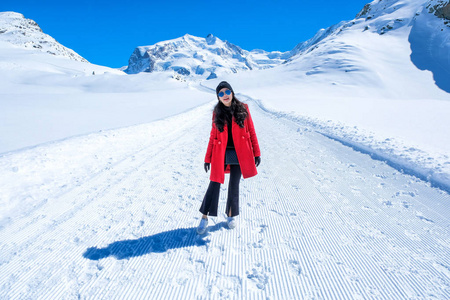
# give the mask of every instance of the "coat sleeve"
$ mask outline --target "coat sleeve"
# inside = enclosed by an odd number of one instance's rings
[[[253,153],[254,157],[262,156],[261,155],[259,146],[258,141],[254,127],[253,121],[247,104],[246,107],[248,114],[247,120],[248,124],[248,128],[252,145],[253,149]]]
[[[213,146],[214,141],[215,137],[216,130],[214,122],[214,113],[213,116],[212,127],[211,129],[209,141],[205,157],[205,163],[211,163]]]

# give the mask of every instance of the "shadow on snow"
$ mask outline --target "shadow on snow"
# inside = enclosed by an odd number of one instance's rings
[[[133,240],[128,240],[118,241],[110,244],[104,248],[100,248],[92,247],[87,249],[83,255],[84,258],[92,260],[98,260],[112,256],[120,260],[145,255],[151,253],[162,253],[168,251],[168,250],[193,246],[206,246],[210,241],[203,238],[208,235],[206,234],[201,236],[197,234],[195,226],[190,228],[184,228],[176,229]],[[208,232],[213,232],[226,227],[224,221],[208,228]]]
[[[423,13],[417,17],[417,20],[413,22],[413,25],[408,40],[412,51],[410,57],[415,66],[421,70],[428,70],[432,72],[435,83],[438,87],[448,93],[450,93],[450,54],[448,38],[446,36],[448,29],[440,31],[428,22],[426,17],[427,13]]]

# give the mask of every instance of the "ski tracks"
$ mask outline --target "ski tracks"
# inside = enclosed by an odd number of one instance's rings
[[[379,299],[442,299],[450,297],[450,248],[448,219],[450,196],[413,177],[400,173],[386,165],[313,131],[307,127],[266,113],[250,101],[250,106],[262,152],[262,160],[258,176],[241,181],[239,225],[235,230],[228,230],[225,223],[226,181],[221,190],[218,218],[211,218],[208,233],[200,237],[194,232],[201,215],[198,211],[210,178],[203,170],[203,160],[209,136],[211,105],[203,106],[181,115],[162,121],[161,133],[153,136],[154,143],[123,157],[80,185],[52,198],[29,215],[16,220],[1,230],[0,298],[73,299]]]

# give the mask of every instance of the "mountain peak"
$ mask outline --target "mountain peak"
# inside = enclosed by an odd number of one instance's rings
[[[207,35],[206,40],[206,41],[208,45],[212,45],[216,43],[216,37],[212,34],[211,33]]]
[[[20,18],[24,19],[25,18],[24,15],[21,14],[16,12],[10,11],[6,11],[4,12],[0,12],[0,17],[1,19],[12,18]]]
[[[25,18],[22,14],[14,12],[0,12],[0,41],[6,42],[10,44],[31,50],[45,52],[49,54],[66,57],[74,60],[86,62],[88,61],[76,53],[74,51],[63,46],[50,36],[44,33],[37,23],[33,20]]]
[[[9,30],[13,30],[13,28],[18,29],[26,29],[30,31],[35,31],[42,32],[42,30],[36,22],[30,19],[26,19],[22,14],[15,12],[7,11],[9,12],[0,12],[0,33],[4,33]]]
[[[210,79],[222,73],[235,73],[241,71],[257,69],[270,68],[282,63],[286,58],[283,53],[277,52],[274,54],[271,52],[249,52],[227,41],[223,41],[209,33],[205,39],[187,34],[179,38],[171,40],[160,42],[150,46],[140,46],[135,49],[129,60],[129,64],[126,72],[130,74],[135,74],[141,72],[172,71],[184,76],[194,76],[197,78],[203,78]]]
[[[3,12],[0,12],[0,18],[3,19],[10,18],[14,18],[25,19],[25,18],[23,14],[11,11],[7,11]]]
[[[189,40],[195,39],[196,37],[186,33],[182,38],[182,39]]]

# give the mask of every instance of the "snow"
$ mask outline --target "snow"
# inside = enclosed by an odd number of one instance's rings
[[[450,235],[449,231],[450,199],[450,146],[449,127],[450,95],[438,82],[433,65],[425,71],[415,63],[411,36],[419,37],[425,29],[411,16],[422,9],[423,1],[373,1],[371,11],[372,19],[361,18],[340,25],[326,36],[319,34],[313,50],[301,51],[287,63],[272,69],[243,72],[207,81],[180,81],[165,73],[127,75],[121,71],[31,50],[0,40],[0,298],[11,299],[235,299],[450,299]],[[222,187],[218,218],[210,218],[209,232],[201,237],[194,232],[201,216],[198,210],[209,182],[209,175],[203,171],[203,160],[209,136],[212,108],[216,102],[214,88],[223,79],[230,81],[239,99],[249,104],[262,152],[262,161],[256,177],[241,181],[239,225],[233,230],[226,229],[225,214],[227,180]],[[405,20],[380,35],[380,27],[400,17]],[[381,10],[376,5],[382,3],[389,10]],[[441,27],[447,35],[450,27]]]
[[[241,182],[241,213],[236,230],[226,230],[224,213],[212,219],[209,234],[197,236],[194,230],[200,219],[199,207],[208,183],[208,176],[201,167],[205,149],[198,146],[207,144],[212,102],[180,115],[140,126],[75,138],[2,157],[2,181],[11,186],[12,194],[22,198],[27,194],[37,196],[22,205],[2,226],[1,294],[11,298],[115,298],[119,299],[178,298],[370,298],[395,299],[414,298],[441,299],[449,297],[448,230],[449,195],[414,177],[408,176],[319,134],[310,128],[263,111],[248,99],[264,155],[258,177]],[[223,212],[226,202],[226,194],[223,188],[218,209]],[[21,196],[13,189],[23,191]]]

